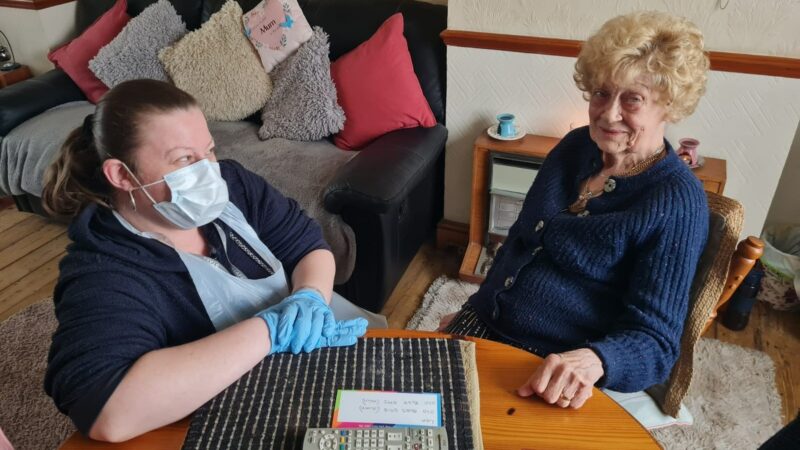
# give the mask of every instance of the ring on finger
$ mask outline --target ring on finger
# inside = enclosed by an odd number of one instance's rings
[[[565,396],[567,395],[562,394],[560,397],[561,400],[568,403],[571,402],[572,398]]]

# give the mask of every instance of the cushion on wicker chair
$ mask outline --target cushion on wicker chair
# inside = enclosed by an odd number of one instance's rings
[[[744,214],[743,207],[738,201],[716,194],[707,192],[708,204],[710,212],[708,241],[700,258],[690,293],[690,302],[681,342],[681,352],[668,380],[666,394],[655,397],[664,412],[674,417],[678,415],[681,403],[689,388],[692,376],[694,351],[697,342],[723,291],[728,274],[729,265],[737,244],[742,226]]]

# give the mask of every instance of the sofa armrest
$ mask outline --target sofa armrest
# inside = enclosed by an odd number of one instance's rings
[[[85,100],[86,98],[74,82],[61,69],[55,69],[41,75],[12,85],[0,90],[0,136],[4,136],[19,124],[55,106],[72,101]]]
[[[352,207],[380,214],[389,210],[391,206],[405,198],[422,177],[429,175],[430,170],[435,164],[444,148],[447,137],[447,130],[441,123],[429,128],[421,127],[399,130],[385,134],[372,142],[341,168],[326,189],[324,196],[324,206],[331,213],[340,214],[345,207]]]

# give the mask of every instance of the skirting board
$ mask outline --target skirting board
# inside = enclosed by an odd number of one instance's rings
[[[469,224],[443,219],[442,219],[437,226],[436,241],[437,248],[442,249],[450,247],[457,247],[464,248],[468,245],[469,237]]]

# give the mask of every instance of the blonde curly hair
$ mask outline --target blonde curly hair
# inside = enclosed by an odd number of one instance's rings
[[[643,75],[649,82],[649,87],[659,93],[659,102],[667,107],[667,121],[676,122],[692,114],[705,90],[709,60],[703,49],[703,36],[700,30],[687,19],[660,12],[651,11],[633,13],[616,17],[608,21],[583,44],[575,66],[574,81],[588,101],[592,92],[609,82],[619,85],[629,84]]]

